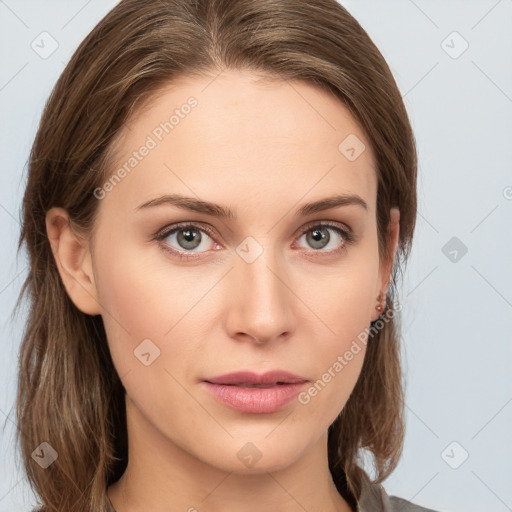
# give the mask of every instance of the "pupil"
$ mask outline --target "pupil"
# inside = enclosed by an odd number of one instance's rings
[[[196,237],[190,233],[194,233],[190,230],[186,230],[184,231],[185,235],[184,236],[187,241],[191,241]]]
[[[321,229],[315,229],[311,231],[311,236],[312,240],[311,241],[316,244],[320,243],[320,245],[316,245],[315,248],[321,248],[328,243],[330,238],[328,234],[324,233],[325,230],[323,228]]]
[[[195,229],[183,229],[178,232],[178,241],[184,248],[189,249],[193,249],[201,242],[201,237]]]

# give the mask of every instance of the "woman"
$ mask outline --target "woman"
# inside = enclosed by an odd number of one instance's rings
[[[380,484],[398,464],[403,442],[403,399],[399,355],[399,305],[396,300],[397,276],[410,251],[416,216],[416,145],[399,90],[384,59],[361,26],[335,0],[158,0],[122,0],[86,37],[64,70],[45,108],[31,154],[19,247],[27,245],[31,268],[19,299],[28,291],[31,308],[21,350],[17,410],[23,463],[44,511],[293,510],[354,511],[428,510],[387,494]],[[373,457],[375,478],[369,478],[361,462],[364,454]]]

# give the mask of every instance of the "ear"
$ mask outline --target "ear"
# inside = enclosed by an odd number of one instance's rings
[[[399,232],[399,226],[400,212],[397,207],[392,207],[390,210],[390,221],[388,227],[387,237],[388,247],[388,254],[385,260],[381,264],[379,268],[379,276],[378,285],[375,291],[376,306],[378,298],[381,297],[381,304],[385,306],[385,298],[391,277],[396,251],[398,246]],[[382,312],[374,310],[372,314],[372,321],[376,320]]]
[[[100,305],[97,299],[97,295],[92,268],[92,261],[88,241],[74,232],[71,226],[68,213],[64,208],[50,208],[46,215],[46,227],[48,236],[61,279],[69,296],[77,308],[84,313],[91,315],[97,315],[101,313]]]

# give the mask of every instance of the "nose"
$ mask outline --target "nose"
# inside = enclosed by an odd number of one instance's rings
[[[250,263],[241,258],[236,258],[235,267],[230,273],[227,293],[232,297],[227,301],[228,307],[226,314],[226,328],[233,339],[248,340],[258,345],[263,345],[290,337],[296,327],[296,317],[295,310],[297,299],[290,287],[288,276],[280,259],[276,257],[270,250],[264,250],[260,256]]]

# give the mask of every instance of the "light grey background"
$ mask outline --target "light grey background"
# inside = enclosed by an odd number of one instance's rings
[[[512,0],[346,0],[342,2],[368,32],[389,63],[403,95],[415,131],[419,155],[419,206],[417,230],[401,296],[404,319],[404,354],[407,376],[407,436],[401,464],[384,485],[388,492],[444,512],[500,512],[512,509],[512,338],[512,276],[510,270],[512,256]],[[16,461],[13,449],[17,358],[25,311],[17,319],[10,316],[27,268],[24,252],[16,259],[20,207],[26,175],[26,163],[44,103],[63,68],[79,43],[116,1],[112,0],[35,1],[0,0],[0,89],[1,123],[0,219],[1,225],[0,262],[0,291],[2,340],[0,418],[5,425],[1,435],[0,511],[28,511],[36,503]],[[39,53],[53,49],[45,30],[58,42],[58,48],[45,59],[30,46],[39,44]]]

